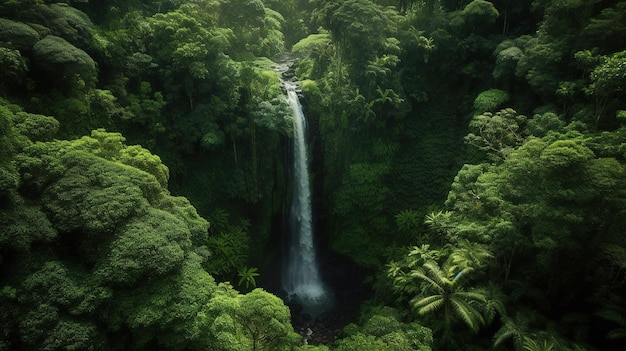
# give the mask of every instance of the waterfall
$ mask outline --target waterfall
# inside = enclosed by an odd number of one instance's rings
[[[316,254],[313,232],[312,212],[306,137],[306,122],[296,91],[296,86],[290,82],[284,82],[287,95],[287,100],[292,110],[294,119],[293,126],[294,133],[293,144],[293,191],[290,215],[290,240],[285,263],[283,269],[283,288],[288,294],[288,299],[302,306],[303,312],[315,316],[331,308],[333,303],[332,296],[321,280]]]

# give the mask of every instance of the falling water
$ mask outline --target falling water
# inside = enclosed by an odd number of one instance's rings
[[[287,100],[293,112],[294,122],[294,139],[293,181],[294,185],[290,221],[291,238],[287,256],[286,264],[283,270],[283,287],[289,295],[289,299],[301,305],[304,313],[315,316],[331,308],[333,303],[333,298],[321,280],[316,255],[313,234],[311,199],[305,132],[306,125],[303,112],[297,95],[295,87],[292,83],[286,82]]]

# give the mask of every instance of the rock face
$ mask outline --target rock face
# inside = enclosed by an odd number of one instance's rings
[[[301,103],[304,103],[305,96],[303,94],[298,80],[295,73],[296,66],[296,60],[290,54],[285,54],[283,58],[279,62],[275,68],[275,69],[281,76],[281,88],[286,95],[286,89],[285,82],[288,82],[296,87],[296,92]]]

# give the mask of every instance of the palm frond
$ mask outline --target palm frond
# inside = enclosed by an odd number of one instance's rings
[[[550,351],[554,350],[557,345],[553,340],[546,340],[536,341],[529,337],[525,336],[523,344],[523,350],[528,351]]]
[[[485,303],[487,300],[487,298],[483,292],[479,290],[473,290],[471,291],[457,291],[453,294],[458,298],[462,298],[468,300],[473,300]]]
[[[504,322],[502,326],[496,333],[494,336],[494,340],[493,344],[496,348],[504,344],[508,340],[512,340],[515,350],[521,351],[523,347],[523,334],[521,328],[511,319],[507,318]]]
[[[486,246],[478,243],[471,243],[466,240],[461,240],[458,247],[451,253],[446,263],[449,273],[453,275],[453,272],[464,271],[469,268],[468,272],[476,270],[480,270],[485,267],[487,263],[493,256]]]
[[[435,281],[437,286],[441,288],[452,285],[451,279],[450,281],[444,272],[435,261],[429,261],[423,264],[423,268],[424,268],[426,273],[431,277],[433,281]]]
[[[409,274],[412,278],[417,278],[426,282],[431,287],[440,293],[443,292],[443,286],[429,276],[424,270],[420,268],[421,269],[416,269],[411,271]]]
[[[465,323],[472,331],[477,332],[485,323],[483,318],[481,314],[477,309],[467,302],[461,299],[452,298],[450,301],[456,313]]]
[[[501,318],[507,318],[508,316],[505,305],[505,303],[507,300],[507,296],[502,292],[501,287],[491,281],[483,290],[485,295],[487,299],[485,306],[485,316],[488,323],[491,323],[497,314],[501,316]]]
[[[484,305],[484,314],[485,320],[488,324],[492,323],[495,319],[496,315],[506,316],[506,313],[504,305],[501,300],[496,299],[488,298]]]
[[[444,296],[440,295],[433,295],[421,299],[417,301],[412,301],[413,306],[418,309],[418,314],[423,315],[428,314],[437,310],[445,304],[445,300]]]
[[[455,284],[463,277],[466,276],[474,270],[472,267],[466,267],[461,270],[457,272],[457,271],[459,267],[454,266],[456,267],[448,267],[447,271],[447,275],[453,277],[452,279],[452,283]]]

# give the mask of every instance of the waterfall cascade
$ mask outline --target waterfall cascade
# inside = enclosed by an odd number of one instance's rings
[[[293,182],[294,186],[290,216],[290,241],[286,259],[283,266],[283,274],[282,281],[283,289],[289,294],[287,299],[302,306],[302,312],[315,316],[333,307],[333,296],[323,283],[320,276],[313,235],[313,228],[311,198],[306,138],[306,123],[296,90],[296,84],[292,82],[283,82],[287,96],[287,100],[293,112],[294,121],[293,156]]]

